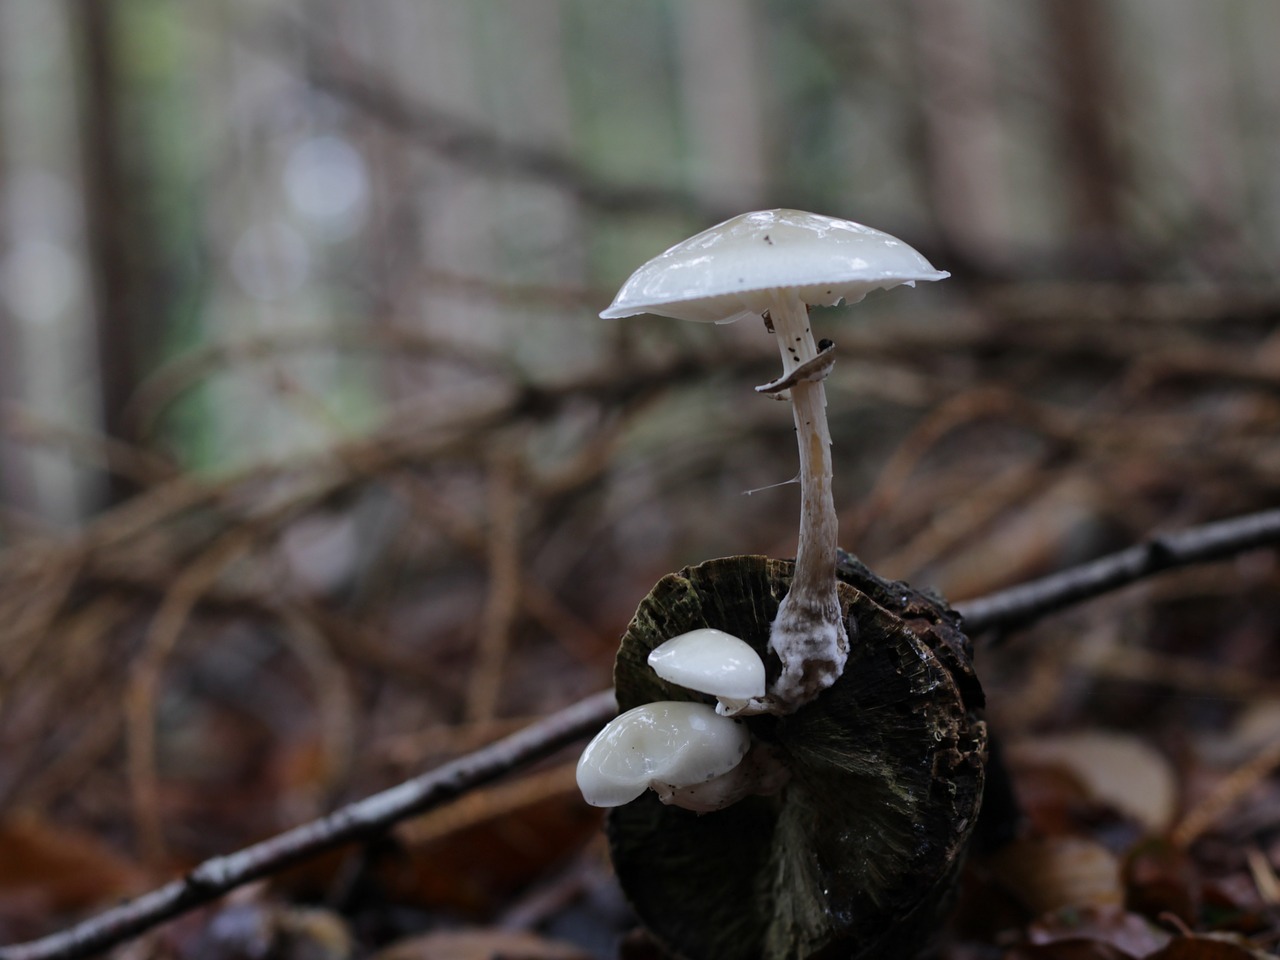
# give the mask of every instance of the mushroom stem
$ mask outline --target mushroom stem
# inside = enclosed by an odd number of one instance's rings
[[[848,653],[848,639],[838,600],[835,577],[838,527],[832,490],[831,441],[827,422],[825,388],[820,379],[799,379],[789,387],[800,457],[801,515],[794,576],[771,627],[769,646],[782,662],[782,671],[769,692],[781,713],[793,712],[832,684],[841,675]],[[785,377],[799,366],[816,357],[818,350],[811,332],[806,308],[797,295],[780,292],[771,304],[769,315],[781,354]]]

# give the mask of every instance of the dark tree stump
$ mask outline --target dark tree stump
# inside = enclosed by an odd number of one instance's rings
[[[847,555],[841,555],[840,596],[848,621],[852,653],[837,684],[791,716],[746,718],[753,737],[772,746],[791,771],[791,782],[777,795],[751,798],[705,816],[661,804],[651,792],[609,814],[608,829],[615,869],[642,922],[673,952],[696,960],[909,957],[929,940],[946,913],[982,797],[986,737],[982,693],[970,663],[970,646],[947,606],[902,584],[880,580]],[[641,604],[622,641],[614,673],[621,711],[655,700],[714,700],[662,681],[647,666],[648,651],[674,635],[711,626],[741,637],[761,653],[772,676],[780,666],[767,650],[768,627],[789,584],[793,564],[748,555],[711,561],[664,577]]]

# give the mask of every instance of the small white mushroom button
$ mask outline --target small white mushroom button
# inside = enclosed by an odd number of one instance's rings
[[[749,644],[739,638],[714,628],[704,628],[685,633],[666,641],[650,652],[647,662],[658,676],[682,687],[728,700],[747,700],[765,695],[765,667],[761,658]]]
[[[701,784],[730,771],[741,762],[750,747],[750,736],[744,725],[717,714],[710,706],[698,703],[663,701],[635,707],[611,721],[587,746],[577,765],[577,781],[586,803],[601,807],[618,806],[635,799],[652,785],[679,788]]]

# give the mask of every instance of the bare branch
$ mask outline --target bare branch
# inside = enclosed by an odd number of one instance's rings
[[[994,630],[1009,631],[1070,605],[1116,590],[1166,570],[1221,559],[1280,542],[1280,510],[1267,510],[1154,537],[1126,550],[984,597],[952,605],[964,618],[965,629],[970,635]]]
[[[348,842],[373,836],[399,821],[432,808],[529,763],[595,731],[617,712],[612,690],[600,692],[502,740],[423,775],[235,853],[205,861],[182,878],[66,930],[29,943],[0,947],[0,960],[74,960],[109,948],[132,936],[209,901],[237,887],[320,852]]]

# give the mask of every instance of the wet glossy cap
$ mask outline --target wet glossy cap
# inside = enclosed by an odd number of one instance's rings
[[[702,628],[679,635],[659,645],[648,655],[648,663],[658,676],[687,689],[733,700],[744,700],[764,696],[766,688],[766,671],[762,659],[751,646],[737,637],[714,628]]]
[[[830,306],[842,301],[856,303],[872,290],[947,278],[950,273],[937,270],[912,247],[886,233],[854,222],[796,210],[780,209],[744,214],[726,221],[676,245],[640,267],[624,284],[610,306],[599,315],[607,319],[651,313],[680,319],[724,323],[766,312],[777,290],[795,291],[805,304]]]
[[[706,782],[736,767],[750,747],[750,736],[745,726],[717,714],[712,707],[699,703],[664,701],[641,705],[615,718],[594,738],[582,754],[577,767],[577,782],[586,802],[596,807],[618,806],[638,798],[653,782],[680,788]]]

